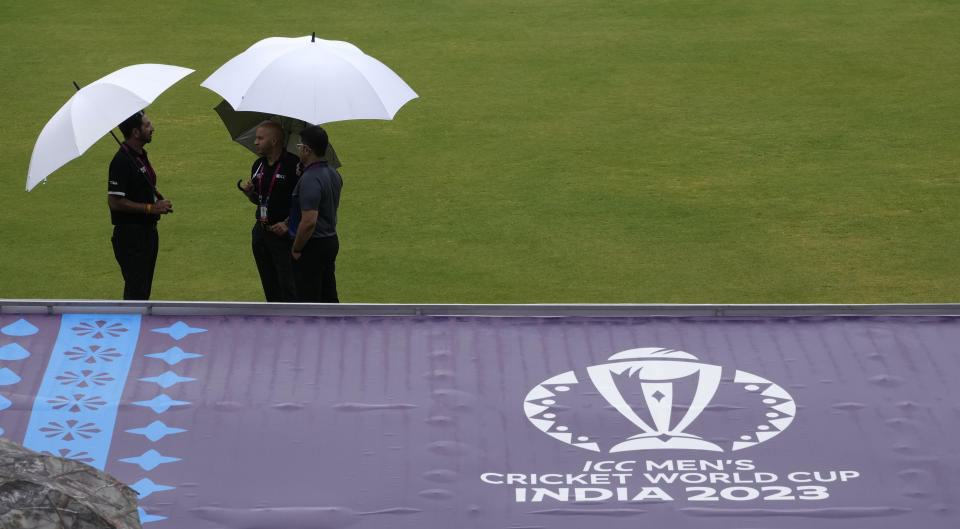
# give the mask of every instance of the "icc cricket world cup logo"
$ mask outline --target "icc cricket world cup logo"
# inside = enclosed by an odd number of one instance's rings
[[[789,426],[797,410],[792,398],[783,388],[764,378],[739,370],[724,382],[722,367],[701,362],[692,354],[682,351],[658,348],[638,348],[611,355],[606,363],[587,367],[585,371],[592,387],[579,388],[580,380],[574,370],[563,373],[538,384],[525,398],[524,406],[527,417],[538,429],[563,442],[592,451],[620,452],[671,449],[721,452],[740,450],[770,439]],[[736,406],[715,406],[721,411],[755,409],[756,418],[750,417],[749,430],[729,434],[733,439],[705,439],[695,424],[717,395],[723,384],[728,386],[725,396],[747,403]],[[565,424],[561,416],[566,411],[569,418],[579,412],[587,416],[581,423],[596,424],[596,405],[585,404],[598,394],[606,405],[620,414],[619,424],[625,419],[638,432],[608,443],[595,432],[575,432],[573,425]]]

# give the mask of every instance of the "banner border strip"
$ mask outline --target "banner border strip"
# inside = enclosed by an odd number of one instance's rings
[[[41,313],[52,314],[75,313],[103,313],[157,315],[251,315],[274,316],[479,316],[502,317],[646,317],[656,316],[677,317],[846,316],[960,316],[960,303],[928,304],[371,304],[355,303],[333,304],[231,302],[139,301],[93,300],[42,300],[0,299],[0,314],[13,313]]]

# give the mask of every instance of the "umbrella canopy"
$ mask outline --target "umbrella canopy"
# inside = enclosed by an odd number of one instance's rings
[[[246,112],[234,110],[227,101],[223,100],[214,109],[220,117],[232,139],[254,153],[259,155],[254,143],[257,128],[266,121],[277,123],[284,130],[286,140],[285,149],[291,152],[297,152],[296,147],[300,140],[299,133],[307,124],[303,120],[257,112]],[[330,143],[322,159],[335,169],[341,167],[341,163]]]
[[[137,506],[137,493],[111,476],[79,461],[34,452],[13,441],[0,437],[0,527],[12,529],[137,529],[141,527]]]
[[[120,69],[80,89],[59,109],[43,128],[34,147],[28,171],[26,190],[29,191],[54,171],[83,153],[104,135],[128,117],[152,103],[156,97],[194,70],[177,66],[157,64],[139,64]]]
[[[347,42],[322,40],[307,36],[296,38],[273,37],[261,40],[223,65],[205,80],[201,85],[221,95],[235,110],[260,112],[295,118],[313,124],[359,119],[377,119],[390,120],[404,104],[418,96],[399,76],[378,60],[365,54],[357,47]]]

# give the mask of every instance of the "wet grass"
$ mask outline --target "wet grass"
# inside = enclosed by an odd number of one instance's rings
[[[115,69],[141,61],[175,64],[197,69],[148,109],[158,131],[149,151],[177,213],[164,219],[154,299],[261,300],[261,293],[249,249],[250,206],[232,186],[249,166],[250,154],[229,140],[211,109],[220,99],[198,84],[221,63],[262,37],[310,34],[353,42],[397,71],[420,95],[391,122],[343,122],[327,126],[345,166],[338,281],[344,302],[630,302],[745,303],[955,302],[960,295],[957,205],[960,201],[960,39],[960,3],[934,0],[813,1],[609,1],[328,2],[321,5],[221,1],[138,4],[110,1],[83,6],[61,1],[8,2],[0,6],[1,62],[9,80],[0,86],[6,152],[0,163],[0,298],[115,298],[120,296],[119,271],[110,250],[105,169],[115,148],[109,136],[28,195],[23,190],[30,153],[40,128],[73,91],[70,81],[89,82]]]

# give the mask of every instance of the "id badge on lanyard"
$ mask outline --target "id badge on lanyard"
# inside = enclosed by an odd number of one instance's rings
[[[261,223],[268,223],[268,205],[271,194],[279,172],[282,166],[282,163],[278,163],[273,175],[265,197],[263,193],[263,176],[262,164],[260,170],[260,176],[258,194],[259,201],[258,216]]]

